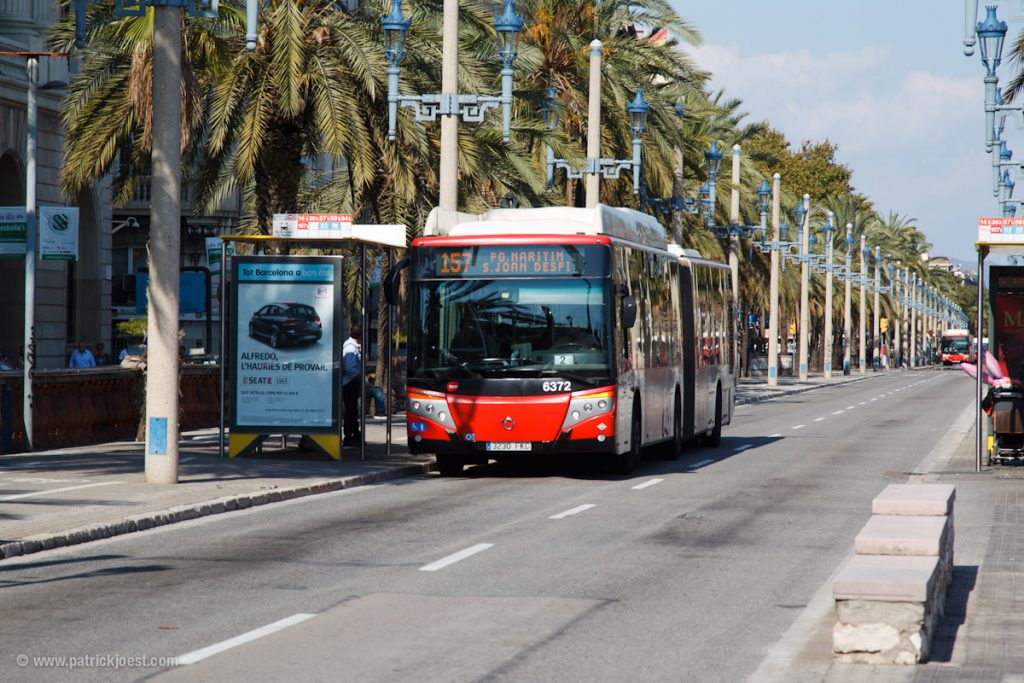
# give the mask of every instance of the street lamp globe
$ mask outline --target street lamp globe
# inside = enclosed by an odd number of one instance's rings
[[[642,89],[638,89],[633,101],[627,105],[627,111],[630,117],[631,127],[635,138],[639,137],[643,132],[645,128],[646,118],[650,108],[649,104],[644,101]]]
[[[411,18],[407,18],[402,14],[401,0],[393,0],[391,12],[380,20],[385,36],[385,52],[392,65],[397,65],[404,53],[403,47],[405,38],[411,24]]]
[[[499,39],[499,54],[505,65],[510,66],[517,55],[519,38],[524,26],[524,20],[514,12],[513,0],[505,0],[503,14],[495,18],[494,23]]]
[[[757,191],[758,205],[761,213],[766,213],[768,210],[771,193],[771,189],[766,179],[763,178],[760,186]]]
[[[716,179],[718,175],[721,161],[723,157],[722,153],[719,149],[716,141],[712,141],[710,148],[705,154],[708,174],[709,178]]]
[[[977,33],[981,49],[981,58],[988,71],[990,76],[994,76],[997,69],[1001,62],[1003,47],[1007,30],[1007,24],[996,17],[997,6],[990,4],[987,8],[987,15],[985,21],[977,23]]]
[[[804,201],[800,201],[794,211],[795,215],[800,226],[803,226],[805,218],[807,214],[807,210],[804,205]]]

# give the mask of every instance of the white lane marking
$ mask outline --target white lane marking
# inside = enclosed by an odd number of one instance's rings
[[[711,464],[716,461],[712,459],[705,459],[693,464],[689,466],[691,470],[692,469],[703,467],[707,465]]]
[[[733,449],[734,452],[741,452],[745,450],[749,449],[753,447],[753,444],[745,444]]]
[[[845,409],[848,410],[853,410],[854,408],[854,406],[849,406]]]
[[[315,617],[315,614],[300,613],[272,623],[213,645],[187,653],[176,658],[178,665],[187,665],[196,663],[221,652],[258,639]]]
[[[420,571],[436,571],[474,555],[490,548],[495,544],[488,543],[480,543],[424,566],[420,568]]]
[[[780,438],[784,435],[780,434],[773,434],[768,437],[769,438]]]
[[[805,427],[805,425],[801,424],[799,425],[794,426],[790,429],[796,430],[801,429]]]
[[[832,413],[833,416],[839,415],[846,411],[842,410],[839,410]]]
[[[549,517],[549,519],[563,519],[570,516],[575,515],[595,507],[595,504],[584,504]]]
[[[192,457],[188,457],[182,458],[181,457],[180,462],[185,463],[191,462],[197,459],[197,456],[190,456]]]
[[[872,398],[869,400],[873,402],[879,400],[876,398]]]
[[[660,478],[654,478],[638,485],[631,487],[632,490],[642,490],[655,485],[664,481],[664,479]]]
[[[104,482],[52,489],[37,491],[29,493],[12,495],[0,498],[0,502],[27,498],[74,490],[103,486],[119,484],[124,482],[118,481],[113,481],[109,482]]]
[[[819,422],[824,420],[827,418],[823,417],[822,417],[815,418],[814,422]]]
[[[867,402],[862,402],[864,401],[860,402],[857,404],[862,406],[867,404],[865,403]]]

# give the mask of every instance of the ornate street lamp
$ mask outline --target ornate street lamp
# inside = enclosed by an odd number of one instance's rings
[[[564,168],[569,179],[579,179],[587,175],[595,175],[607,179],[618,179],[623,170],[633,170],[633,193],[639,195],[642,146],[642,135],[645,129],[647,115],[651,106],[644,100],[642,89],[638,89],[634,98],[627,106],[632,136],[633,158],[628,160],[587,157],[584,169],[578,169],[565,159],[555,158],[553,149],[546,144],[546,157],[547,187],[549,192],[553,186],[555,169]],[[555,101],[556,92],[554,88],[549,88],[547,100],[541,110],[548,128],[552,130],[557,128],[559,117]]]
[[[522,18],[515,14],[512,0],[505,0],[503,13],[494,22],[499,41],[498,55],[502,61],[502,96],[484,96],[472,94],[441,94],[399,95],[400,62],[403,56],[405,35],[411,27],[411,19],[406,18],[402,12],[400,0],[392,0],[392,11],[380,21],[385,34],[385,53],[389,60],[388,99],[389,106],[388,139],[393,141],[396,136],[398,106],[414,108],[416,121],[435,121],[439,116],[454,115],[468,122],[481,123],[488,109],[501,106],[503,123],[503,141],[507,143],[510,137],[512,94],[513,64],[518,53],[518,42],[524,23]]]
[[[1008,29],[1006,22],[998,20],[996,13],[997,6],[991,5],[986,7],[987,13],[986,20],[977,24],[977,33],[981,50],[981,60],[988,70],[988,75],[995,76],[996,70],[1001,62],[1002,54],[1005,38]]]

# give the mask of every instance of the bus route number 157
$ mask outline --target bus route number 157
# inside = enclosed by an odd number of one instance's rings
[[[554,381],[547,381],[543,382],[542,388],[544,392],[566,392],[571,391],[571,382],[567,380],[556,380]]]

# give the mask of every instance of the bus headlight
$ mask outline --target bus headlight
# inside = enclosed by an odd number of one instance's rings
[[[414,394],[410,392],[408,396],[409,400],[409,416],[417,416],[429,419],[441,425],[450,431],[455,431],[456,427],[451,415],[447,412],[448,408],[446,399],[441,395],[436,396],[418,392]]]
[[[614,406],[614,390],[606,390],[593,393],[580,392],[572,396],[561,430],[566,431],[574,427],[582,421],[611,411]]]

